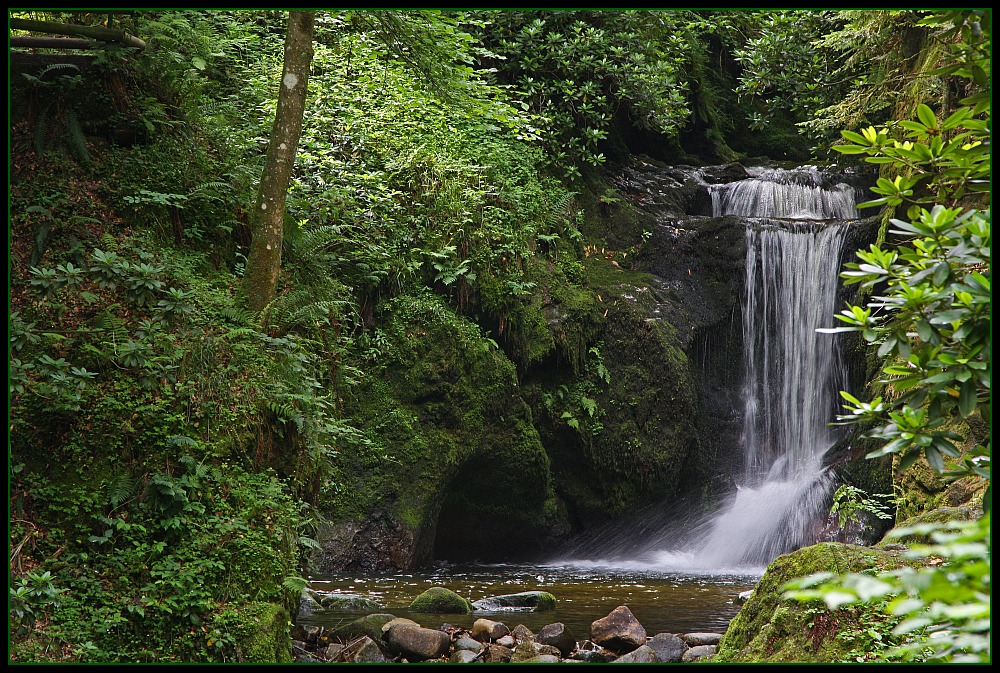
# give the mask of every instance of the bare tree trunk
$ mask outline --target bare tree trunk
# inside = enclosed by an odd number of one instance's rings
[[[283,72],[278,98],[276,114],[254,209],[251,215],[251,245],[242,287],[251,311],[262,311],[274,298],[280,268],[286,195],[299,141],[305,105],[309,72],[313,51],[314,11],[290,11],[285,46]]]

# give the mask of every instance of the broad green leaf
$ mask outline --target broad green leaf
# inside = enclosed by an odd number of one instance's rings
[[[917,111],[917,115],[920,120],[927,128],[937,129],[937,120],[932,110],[925,104],[922,103],[918,105]]]
[[[959,400],[959,409],[963,418],[969,416],[975,409],[977,401],[976,385],[975,380],[970,378],[963,383],[960,389]]]
[[[943,459],[939,451],[933,446],[924,446],[924,455],[930,465],[934,471],[940,473],[944,471],[944,466]]]
[[[844,606],[859,602],[858,595],[835,589],[828,592],[822,597],[829,610],[835,610]]]

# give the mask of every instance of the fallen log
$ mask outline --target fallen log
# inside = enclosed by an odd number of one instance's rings
[[[103,46],[101,42],[84,38],[67,38],[45,37],[23,36],[14,36],[9,38],[9,47],[26,48],[65,49],[77,49],[84,50],[98,48]]]
[[[142,48],[146,46],[144,41],[122,30],[97,26],[89,26],[12,18],[9,22],[9,29],[55,34],[86,37],[105,42],[114,42],[133,47]]]

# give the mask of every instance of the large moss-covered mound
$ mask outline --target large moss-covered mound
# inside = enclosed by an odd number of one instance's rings
[[[779,557],[769,566],[751,596],[731,622],[720,643],[713,661],[723,663],[754,662],[796,662],[813,663],[851,661],[872,648],[881,631],[888,632],[891,627],[878,628],[876,624],[889,621],[890,617],[870,607],[851,607],[829,612],[821,602],[802,603],[782,598],[782,586],[790,580],[821,572],[842,573],[893,569],[904,565],[899,552],[831,542],[806,547]]]
[[[531,411],[521,398],[514,365],[474,324],[457,314],[441,298],[425,295],[400,297],[390,302],[383,318],[383,344],[354,395],[344,403],[370,443],[367,454],[347,465],[338,489],[327,494],[323,507],[329,523],[319,534],[323,550],[314,557],[320,570],[409,568],[431,560],[437,537],[445,558],[480,553],[495,557],[538,549],[558,519],[547,457],[532,422]]]

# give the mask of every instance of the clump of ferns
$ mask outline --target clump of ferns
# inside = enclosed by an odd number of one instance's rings
[[[87,168],[91,165],[91,159],[84,134],[75,110],[70,102],[80,98],[83,79],[80,67],[70,63],[53,63],[41,70],[37,76],[21,73],[33,91],[32,100],[38,104],[32,115],[34,126],[33,146],[37,154],[41,157],[63,144],[67,147],[74,159]]]

